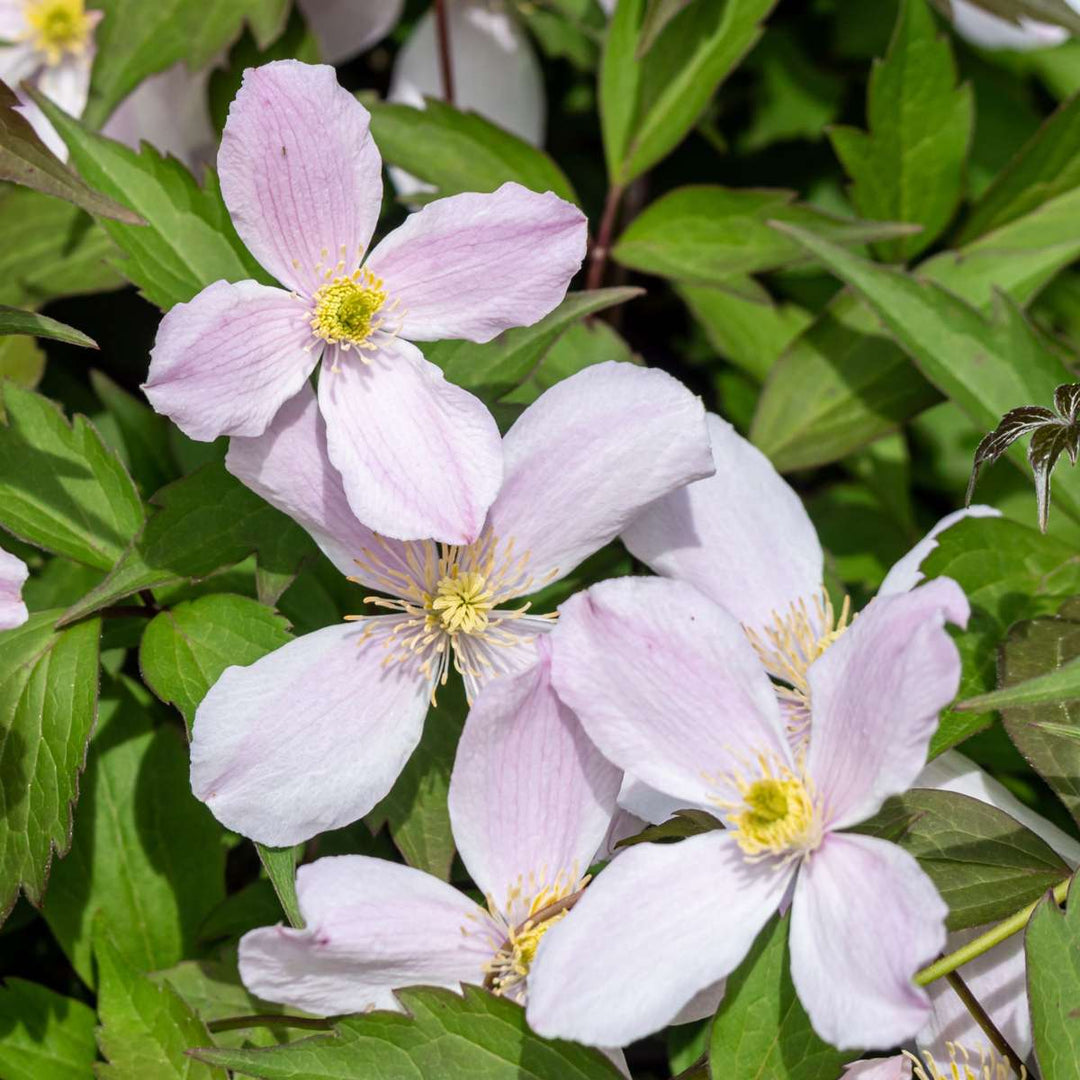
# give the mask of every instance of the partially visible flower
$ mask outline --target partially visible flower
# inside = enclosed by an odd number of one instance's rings
[[[551,627],[550,617],[533,615],[521,597],[563,576],[618,534],[647,501],[713,470],[701,402],[662,371],[610,362],[589,367],[548,390],[518,418],[503,440],[506,475],[477,542],[463,546],[389,540],[362,526],[348,506],[340,478],[327,457],[325,427],[311,390],[306,388],[283,408],[264,437],[233,440],[226,463],[235,476],[304,526],[343,574],[380,595],[372,600],[388,614],[358,618],[305,635],[246,668],[230,667],[210,690],[196,714],[191,751],[193,790],[225,825],[265,844],[289,845],[360,818],[389,790],[419,740],[429,703],[453,664],[473,698],[492,677],[522,671],[536,660],[536,637]],[[462,499],[460,476],[443,480],[446,500]]]
[[[404,0],[296,0],[318,43],[322,59],[329,64],[338,64],[374,45],[388,34],[399,21],[404,5]]]
[[[972,44],[983,48],[1019,51],[1027,51],[1060,45],[1071,36],[1068,30],[1061,26],[1045,23],[1023,16],[1014,21],[997,16],[980,5],[967,0],[949,0],[953,24],[958,34]]]
[[[598,1045],[621,1045],[666,1026],[690,997],[735,970],[769,916],[791,897],[790,947],[793,983],[818,1035],[839,1047],[890,1047],[917,1033],[930,1013],[928,995],[911,978],[944,945],[946,906],[916,860],[893,843],[844,831],[872,816],[889,796],[908,790],[922,768],[940,710],[956,695],[961,661],[944,623],[966,624],[969,605],[956,583],[942,577],[905,594],[878,598],[808,669],[809,725],[803,742],[795,749],[774,688],[739,623],[688,583],[627,577],[595,586],[564,603],[553,639],[553,684],[600,750],[617,766],[687,806],[709,807],[728,826],[671,845],[639,844],[615,859],[581,900],[573,921],[554,929],[537,963],[528,1019],[536,1031]]]
[[[103,12],[85,10],[84,0],[0,0],[0,68],[0,78],[18,94],[23,103],[19,108],[45,144],[64,161],[67,157],[67,147],[37,106],[24,97],[19,87],[21,82],[28,81],[73,117],[81,116],[88,98],[91,69],[95,52],[94,32]]]
[[[542,649],[539,662],[526,671],[493,685],[470,715],[459,745],[448,794],[451,826],[462,861],[487,901],[484,908],[451,886],[419,870],[364,856],[327,857],[298,870],[297,893],[306,928],[268,927],[247,933],[240,942],[240,973],[247,988],[260,997],[325,1015],[400,1007],[392,991],[419,983],[457,990],[461,984],[481,985],[523,1004],[527,1000],[533,962],[552,927],[569,918],[614,811],[619,775],[588,740],[571,712],[558,699],[550,685],[548,656]]]
[[[27,621],[28,615],[27,609],[22,600],[22,587],[27,579],[28,571],[22,560],[0,548],[0,630],[7,630],[17,628]]]
[[[166,315],[159,328],[145,390],[152,404],[195,439],[262,435],[283,404],[300,392],[320,359],[319,406],[326,421],[328,454],[342,476],[348,503],[367,525],[389,536],[467,544],[477,539],[502,475],[498,428],[479,399],[448,382],[411,342],[455,337],[486,343],[508,327],[533,324],[560,303],[584,256],[587,225],[581,210],[551,193],[538,194],[511,182],[489,194],[463,194],[429,203],[365,255],[381,206],[381,158],[369,135],[369,113],[337,83],[333,68],[280,61],[247,71],[226,125],[218,158],[222,193],[238,232],[254,255],[286,288],[271,288],[252,281],[216,282]]]

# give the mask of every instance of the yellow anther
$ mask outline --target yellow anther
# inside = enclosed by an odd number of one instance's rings
[[[30,30],[29,39],[37,51],[44,54],[48,65],[53,66],[59,64],[65,53],[81,54],[89,47],[96,17],[85,11],[83,0],[26,0],[25,18]]]
[[[388,295],[383,286],[383,281],[366,269],[361,269],[348,276],[334,277],[316,291],[310,321],[314,336],[332,344],[342,343],[345,347],[362,347],[382,323],[377,317],[387,300]]]
[[[494,604],[494,592],[489,588],[485,577],[479,572],[460,572],[456,564],[449,574],[439,580],[436,592],[430,602],[431,615],[447,633],[481,633],[488,628],[490,612]]]
[[[913,1063],[913,1080],[1027,1080],[1027,1069],[1021,1064],[1019,1077],[1007,1062],[998,1056],[995,1051],[983,1046],[977,1059],[961,1044],[946,1043],[949,1060],[943,1068],[929,1051],[923,1051],[921,1059],[906,1051],[904,1055]]]

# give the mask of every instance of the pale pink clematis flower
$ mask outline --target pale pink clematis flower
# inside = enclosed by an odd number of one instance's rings
[[[28,615],[27,609],[22,599],[22,588],[28,578],[28,569],[22,560],[0,548],[0,631],[17,628],[27,621]]]
[[[969,604],[955,582],[939,578],[909,593],[878,598],[808,669],[809,725],[796,748],[775,689],[737,620],[686,582],[625,577],[595,586],[564,603],[553,639],[553,686],[611,762],[685,806],[708,806],[728,826],[669,846],[639,844],[612,862],[578,904],[573,922],[554,929],[536,967],[528,1019],[536,1031],[596,1045],[620,1045],[665,1027],[691,997],[734,971],[771,914],[790,900],[792,977],[817,1034],[837,1047],[891,1047],[918,1032],[931,1012],[928,997],[910,979],[944,945],[946,907],[915,859],[890,842],[843,831],[871,817],[889,796],[908,790],[922,768],[940,710],[956,695],[961,661],[944,623],[966,624]]]
[[[102,16],[102,11],[85,11],[84,0],[0,0],[0,78],[18,94],[22,103],[18,108],[52,152],[63,160],[67,158],[67,147],[39,108],[21,93],[19,83],[29,81],[45,96],[75,118],[81,116],[86,106],[94,54],[94,31]]]
[[[1068,30],[1063,27],[1022,16],[1015,22],[999,16],[970,0],[950,0],[952,20],[957,33],[972,44],[984,48],[996,50],[1028,51],[1056,47],[1071,37]],[[1071,0],[1066,1],[1079,12],[1080,6]]]
[[[287,288],[218,281],[166,315],[159,328],[145,390],[151,403],[194,439],[262,435],[285,402],[297,395],[322,357],[318,396],[327,431],[327,448],[353,510],[368,526],[390,537],[470,543],[476,539],[501,481],[500,442],[494,421],[479,399],[445,380],[411,342],[457,337],[484,343],[509,327],[532,324],[558,306],[585,253],[587,223],[580,210],[551,193],[538,194],[511,182],[489,194],[463,194],[429,203],[364,256],[381,208],[381,158],[368,132],[369,113],[337,83],[333,68],[281,60],[247,72],[230,112],[218,158],[222,193],[238,232],[254,256]]]
[[[404,7],[404,0],[297,0],[299,7],[316,38],[322,59],[329,64],[338,64],[374,45],[393,30],[400,18]]]
[[[298,871],[298,895],[306,929],[266,928],[247,933],[240,943],[240,970],[245,985],[260,997],[326,1015],[399,1007],[392,990],[420,983],[458,990],[460,983],[481,985],[522,1003],[527,999],[531,963],[549,928],[566,918],[610,823],[619,781],[618,771],[601,756],[550,687],[548,655],[542,646],[539,661],[523,672],[492,684],[470,714],[460,742],[450,784],[449,809],[455,842],[471,877],[487,899],[486,909],[449,885],[421,871],[374,858],[351,856],[322,859]]]
[[[384,594],[373,601],[389,613],[322,629],[298,639],[246,668],[228,668],[208,694],[196,714],[191,751],[193,790],[225,825],[267,845],[291,845],[362,817],[388,792],[419,740],[429,703],[453,663],[473,697],[492,676],[513,674],[535,663],[537,635],[550,628],[550,618],[532,615],[521,597],[563,576],[618,534],[642,505],[661,493],[708,474],[713,468],[701,402],[664,372],[611,362],[587,368],[548,390],[520,416],[503,441],[506,475],[478,540],[467,547],[387,540],[362,525],[348,507],[341,480],[327,456],[325,425],[310,388],[290,400],[262,437],[233,440],[226,464],[233,474],[304,527],[341,571],[368,589]]]

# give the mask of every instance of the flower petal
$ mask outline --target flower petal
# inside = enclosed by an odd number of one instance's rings
[[[328,64],[337,64],[375,45],[390,33],[399,21],[405,0],[381,0],[358,3],[354,0],[298,0],[299,6],[317,40],[321,57]]]
[[[431,681],[409,664],[387,663],[381,631],[397,620],[390,616],[325,628],[297,639],[247,667],[228,667],[197,710],[191,747],[192,790],[226,827],[270,846],[287,846],[307,840],[317,833],[349,824],[367,813],[391,788],[419,740],[431,692]]]
[[[872,1059],[850,1063],[846,1066],[841,1080],[912,1080],[912,1067],[910,1059],[901,1054],[888,1057]]]
[[[949,578],[938,578],[909,593],[875,598],[857,617],[850,628],[811,665],[808,674],[812,715],[807,770],[824,799],[828,826],[834,830],[852,826],[875,813],[887,797],[908,790],[925,764],[928,744],[937,727],[939,713],[954,697],[960,682],[960,654],[945,628],[946,621],[965,627],[969,612],[968,601],[957,584]]]
[[[579,269],[586,250],[587,220],[577,207],[550,192],[539,194],[509,181],[492,193],[463,193],[431,202],[379,243],[368,259],[368,267],[384,281],[391,300],[399,301],[404,310],[400,332],[406,339],[418,341],[458,338],[484,343],[510,327],[531,325],[552,311],[564,298],[571,279]]]
[[[614,811],[621,773],[605,759],[587,737],[574,715],[556,696],[550,684],[550,661],[544,648],[538,662],[518,676],[493,680],[483,691],[469,713],[458,747],[449,790],[449,810],[453,833],[461,856],[474,882],[514,924],[528,913],[516,910],[509,894],[524,881],[551,885],[560,873],[562,883],[572,887],[586,872],[606,834]]]
[[[364,572],[366,561],[358,565],[356,559],[366,551],[378,551],[380,561],[390,561],[396,566],[406,566],[406,544],[378,537],[358,521],[346,499],[341,477],[327,456],[325,427],[313,389],[308,385],[283,406],[262,436],[231,439],[225,467],[253,491],[301,525],[341,572],[375,589],[385,589],[386,580]]]
[[[758,933],[777,908],[792,874],[769,863],[748,863],[731,834],[715,832],[670,845],[641,844],[613,860],[588,889],[570,915],[548,931],[540,944],[529,979],[528,1022],[538,1034],[571,1039],[590,1045],[621,1046],[666,1027],[695,995],[732,971],[741,962]]]
[[[60,63],[43,67],[37,81],[37,85],[42,94],[71,116],[79,119],[85,109],[88,97],[91,71],[95,50],[92,45],[77,56],[67,55]]]
[[[799,600],[811,601],[822,589],[823,556],[817,534],[799,497],[780,476],[766,457],[720,417],[708,414],[708,426],[716,468],[715,475],[667,495],[635,519],[621,536],[630,551],[657,573],[689,582],[756,631]]]
[[[1021,16],[1018,21],[998,17],[969,0],[951,0],[952,19],[957,32],[968,41],[982,48],[1021,51],[1054,47],[1069,39],[1069,31],[1063,27],[1038,21]]]
[[[614,764],[656,789],[689,805],[710,804],[725,771],[739,760],[754,760],[763,752],[790,763],[790,753],[775,692],[738,623],[722,609],[686,583],[653,578],[623,578],[606,581],[574,596],[562,606],[559,623],[551,635],[554,685],[561,699],[575,711],[591,739]]]
[[[488,520],[494,534],[503,539],[513,538],[516,551],[530,551],[528,570],[536,584],[569,574],[578,563],[616,537],[646,504],[682,485],[710,474],[714,467],[701,402],[678,381],[661,371],[613,361],[591,366],[550,388],[526,409],[504,439],[505,478]]]
[[[28,577],[28,568],[22,560],[0,548],[0,631],[14,629],[26,622],[28,617],[27,609],[22,599],[22,588]]]
[[[964,518],[1000,517],[1002,512],[991,506],[975,505],[946,515],[906,554],[893,565],[882,582],[878,595],[890,595],[909,591],[926,578],[920,569],[922,563],[938,545],[936,538],[943,532]]]
[[[364,363],[356,353],[339,354],[338,362],[324,362],[320,376],[318,401],[326,422],[329,458],[342,475],[346,496],[357,517],[377,533],[405,540],[430,538],[453,544],[468,544],[481,533],[487,511],[502,481],[502,445],[495,421],[479,399],[444,379],[440,369],[425,360],[419,350],[405,341],[389,339]]]
[[[230,108],[218,156],[222,194],[238,233],[257,260],[283,284],[309,298],[341,259],[345,274],[358,268],[377,221],[382,199],[381,158],[369,132],[369,114],[353,95],[339,85],[333,67],[282,60],[244,71],[243,83]]]
[[[462,982],[482,983],[484,964],[489,961],[501,937],[483,910],[449,885],[421,871],[389,861],[356,855],[323,858],[298,869],[297,894],[305,930],[266,926],[242,937],[239,952],[240,973],[246,987],[259,997],[315,1013],[334,1015],[376,1009],[401,1010],[392,990],[419,984],[457,989]]]
[[[29,29],[26,17],[26,7],[25,0],[0,0],[0,40],[7,41],[17,41]],[[6,75],[0,75],[4,80],[8,82]]]
[[[792,977],[800,999],[818,1035],[838,1048],[891,1048],[913,1037],[930,1015],[928,996],[911,981],[918,968],[933,958],[944,946],[947,907],[914,858],[895,845],[873,837],[834,833],[801,865],[793,898],[790,943]]]
[[[312,338],[302,305],[282,290],[247,281],[232,283],[218,280],[188,302],[175,305],[160,322],[144,391],[155,410],[171,418],[190,438],[209,442],[223,434],[249,436],[262,434],[283,403],[299,391],[313,369],[319,355],[311,350]]]

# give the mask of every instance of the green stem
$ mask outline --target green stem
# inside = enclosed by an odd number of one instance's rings
[[[955,951],[943,957],[916,974],[914,978],[915,985],[924,986],[949,974],[1024,929],[1040,900],[1034,902]],[[1059,905],[1065,901],[1072,878],[1067,878],[1055,887],[1052,894],[1055,902]]]

